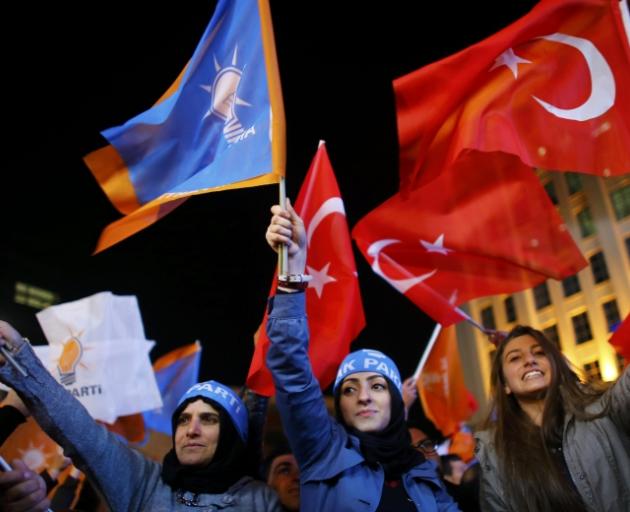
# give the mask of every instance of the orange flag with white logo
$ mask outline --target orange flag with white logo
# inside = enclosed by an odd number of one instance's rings
[[[476,411],[478,406],[473,396],[465,386],[454,326],[442,329],[417,380],[417,384],[419,395],[425,414],[441,432],[445,436],[449,436],[460,430],[460,423],[467,420]]]
[[[56,463],[62,452],[60,447],[43,431],[32,417],[29,417],[26,423],[19,425],[16,429],[7,439],[0,448],[0,454],[5,460],[11,464],[14,459],[21,459],[32,471],[39,472]]]

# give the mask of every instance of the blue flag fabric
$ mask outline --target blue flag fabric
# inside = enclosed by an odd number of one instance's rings
[[[162,396],[163,404],[162,408],[144,413],[145,428],[172,436],[171,417],[177,406],[180,398],[192,385],[197,384],[201,354],[201,346],[198,341],[170,352],[157,360],[153,366],[158,386]]]
[[[268,0],[219,0],[213,16],[188,64],[175,82],[155,105],[121,125],[101,132],[111,144],[86,156],[85,161],[110,200],[126,217],[108,226],[101,237],[97,251],[106,248],[151,224],[169,212],[189,196],[220,190],[276,183],[284,175],[285,157],[284,115]]]

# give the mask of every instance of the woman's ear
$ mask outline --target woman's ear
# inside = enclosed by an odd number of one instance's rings
[[[512,392],[509,386],[506,384],[504,387],[505,393],[508,395],[512,393]]]

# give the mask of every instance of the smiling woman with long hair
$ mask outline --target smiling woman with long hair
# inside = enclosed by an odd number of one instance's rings
[[[481,497],[483,510],[502,511],[629,511],[630,506],[630,376],[627,369],[614,385],[606,389],[582,382],[557,347],[539,331],[527,326],[516,326],[497,347],[491,371],[492,407],[482,432],[477,433],[477,448],[482,470]]]

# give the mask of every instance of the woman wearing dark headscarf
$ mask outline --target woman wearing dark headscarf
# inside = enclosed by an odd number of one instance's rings
[[[391,359],[379,351],[362,350],[349,354],[341,364],[334,386],[336,421],[328,415],[319,385],[313,374],[307,353],[308,327],[304,309],[305,297],[298,289],[303,287],[306,256],[306,243],[303,223],[289,203],[286,211],[276,205],[272,209],[273,217],[266,236],[269,244],[276,250],[282,243],[288,246],[288,277],[281,276],[278,294],[272,300],[267,332],[271,342],[267,357],[267,362],[276,386],[276,400],[285,431],[300,467],[301,511],[397,511],[452,511],[457,509],[436,472],[436,466],[411,447],[405,417],[398,369]]]
[[[228,512],[281,511],[275,492],[263,483],[252,479],[247,473],[256,469],[249,459],[247,409],[239,397],[229,388],[215,381],[209,381],[195,385],[184,394],[173,416],[173,448],[166,456],[162,465],[148,459],[126,445],[91,418],[85,408],[50,375],[18,332],[5,322],[0,321],[0,344],[8,348],[28,375],[24,377],[0,355],[0,380],[15,390],[41,426],[88,477],[113,512],[149,511],[155,512],[222,509]]]
[[[496,350],[491,373],[493,407],[484,431],[477,433],[477,456],[481,464],[481,501],[483,510],[502,511],[572,511],[627,512],[630,508],[630,374],[627,368],[619,379],[605,392],[581,381],[555,344],[548,340],[541,331],[525,326],[516,326],[500,344]]]

